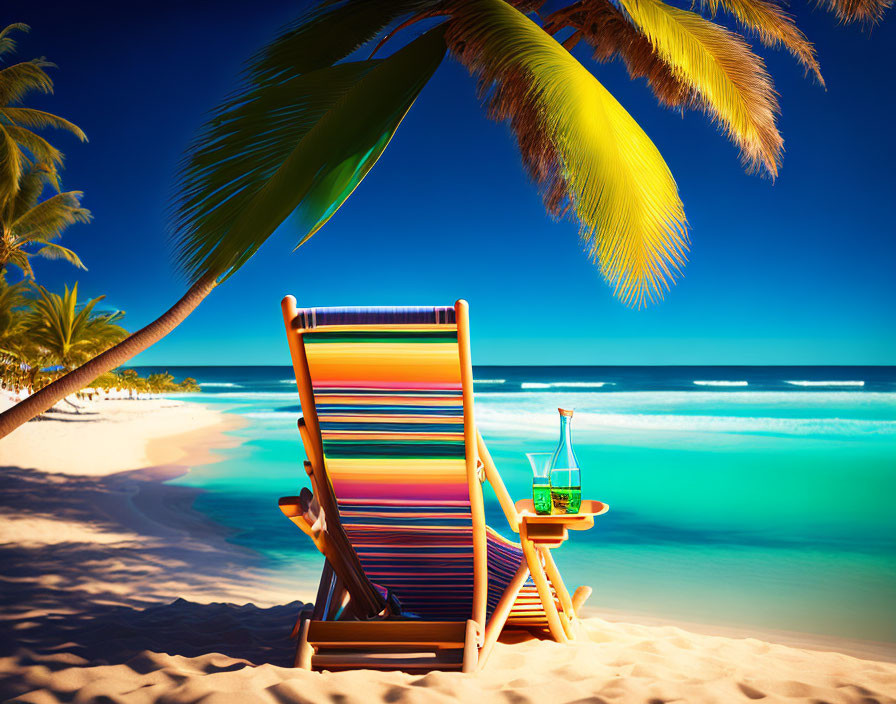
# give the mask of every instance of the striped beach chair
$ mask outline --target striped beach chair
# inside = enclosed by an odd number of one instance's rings
[[[475,670],[483,665],[502,628],[544,629],[546,616],[519,544],[507,540],[485,524],[481,481],[489,480],[513,531],[519,528],[519,515],[475,426],[467,303],[459,300],[454,307],[396,308],[297,308],[295,298],[287,295],[282,304],[303,415],[299,422],[313,491],[280,500],[280,509],[313,540],[326,559],[314,609],[302,613],[297,628],[297,666],[331,670],[357,667],[412,670],[445,669]],[[573,598],[577,610],[591,590],[581,587]]]

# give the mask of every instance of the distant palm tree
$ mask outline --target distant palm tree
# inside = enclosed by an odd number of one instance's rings
[[[0,354],[6,343],[17,335],[21,327],[21,310],[27,303],[26,293],[27,285],[23,282],[10,284],[0,275]]]
[[[22,365],[21,350],[23,323],[23,309],[27,303],[26,292],[27,286],[24,282],[10,284],[0,275],[0,378],[5,382],[20,386],[26,370]]]
[[[55,182],[51,171],[44,164],[29,164],[21,175],[17,192],[0,210],[0,276],[4,275],[7,265],[16,265],[28,279],[34,276],[30,258],[37,257],[65,260],[82,269],[86,268],[75,253],[55,242],[67,227],[77,222],[90,222],[90,212],[80,206],[81,193],[76,191],[58,192],[47,198],[40,200],[46,186],[55,187]]]
[[[373,166],[448,49],[475,76],[489,116],[508,123],[515,134],[525,167],[543,192],[548,213],[575,219],[589,254],[622,300],[636,305],[660,297],[683,264],[688,246],[687,223],[674,179],[654,144],[624,108],[567,50],[580,41],[590,44],[598,61],[621,58],[633,77],[644,77],[662,104],[705,111],[739,147],[747,168],[777,175],[783,144],[775,123],[779,104],[764,64],[742,36],[702,15],[722,11],[768,46],[783,46],[821,81],[814,49],[777,0],[707,0],[691,10],[657,0],[578,0],[539,16],[540,0],[350,0],[318,3],[253,58],[240,91],[219,106],[185,157],[174,207],[172,238],[176,256],[191,285],[185,296],[158,319],[103,354],[0,415],[0,437],[105,371],[119,366],[169,333],[220,283],[246,263],[285,219],[293,213],[302,245],[327,222]],[[424,19],[439,23],[385,59],[345,60],[365,44],[380,39],[374,53],[399,30]],[[843,21],[879,19],[893,0],[820,0]],[[552,36],[567,33],[562,45]]]
[[[51,93],[54,85],[45,69],[54,66],[43,57],[13,64],[0,69],[0,212],[15,197],[20,185],[22,176],[30,165],[42,164],[59,191],[58,169],[62,166],[62,153],[33,130],[50,127],[65,130],[86,142],[86,137],[82,130],[71,122],[49,112],[26,107],[21,104],[27,95],[34,92]],[[17,23],[0,30],[0,63],[5,62],[4,56],[14,51],[17,46],[11,34],[16,31],[26,32],[30,29],[26,24]]]
[[[38,297],[31,303],[25,318],[26,336],[30,342],[45,351],[52,364],[61,366],[67,370],[75,368],[128,336],[128,332],[116,322],[123,317],[122,311],[99,312],[94,309],[104,296],[97,297],[83,303],[78,301],[78,283],[70,289],[66,286],[62,295],[53,293],[38,285],[34,286]]]

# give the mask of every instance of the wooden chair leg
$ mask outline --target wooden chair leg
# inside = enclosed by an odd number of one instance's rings
[[[296,651],[294,666],[300,668],[308,670],[312,670],[312,661],[313,649],[308,640],[308,633],[311,622],[311,619],[306,619],[302,624]]]
[[[522,548],[543,607],[551,634],[556,642],[564,643],[569,641],[557,610],[539,554],[534,544],[528,537],[525,520],[520,527],[520,535]]]
[[[476,672],[479,667],[480,637],[481,631],[477,623],[473,620],[467,620],[466,625],[464,649],[462,667],[462,671],[466,673]]]
[[[313,614],[313,618],[317,620],[324,620],[330,609],[330,602],[335,586],[337,578],[328,560],[325,559],[322,573],[317,594],[315,600]]]
[[[572,601],[550,552],[547,548],[537,548],[543,560],[545,569],[547,576],[550,581],[559,600],[562,610],[559,615],[561,623],[568,638],[575,640],[575,631],[572,622],[575,618],[575,612]]]
[[[479,655],[479,669],[483,668],[505,624],[513,605],[523,586],[529,574],[528,563],[523,559],[514,576],[502,595],[486,627],[484,643]]]

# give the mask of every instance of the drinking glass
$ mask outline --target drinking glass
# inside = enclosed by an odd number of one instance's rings
[[[527,453],[526,455],[530,463],[533,474],[532,486],[533,490],[533,503],[537,514],[550,514],[552,502],[551,497],[551,485],[550,481],[552,453]]]

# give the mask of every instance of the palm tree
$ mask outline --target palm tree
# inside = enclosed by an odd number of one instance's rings
[[[43,57],[12,64],[0,70],[0,211],[18,194],[22,176],[30,165],[42,164],[59,191],[58,170],[62,164],[62,153],[33,130],[49,127],[66,130],[85,142],[86,137],[82,130],[71,122],[49,112],[26,107],[20,104],[32,92],[51,93],[54,85],[45,69],[54,66]],[[12,36],[15,31],[27,32],[30,28],[26,24],[17,23],[0,30],[0,62],[5,62],[4,56],[15,51],[16,43]]]
[[[23,309],[27,303],[25,292],[27,287],[24,282],[13,284],[7,283],[4,277],[0,273],[0,378],[5,382],[15,385],[21,385],[25,370],[22,363],[21,349],[23,325]]]
[[[153,323],[0,416],[0,437],[105,371],[113,369],[167,335],[216,287],[244,264],[291,213],[302,230],[299,247],[327,222],[377,161],[412,104],[448,51],[476,76],[483,102],[491,118],[508,122],[516,137],[525,167],[543,192],[547,212],[576,220],[588,252],[621,299],[637,306],[661,296],[684,262],[688,245],[687,224],[677,187],[661,155],[639,125],[567,48],[582,40],[592,45],[597,61],[621,58],[633,77],[644,76],[662,104],[707,112],[739,147],[747,168],[777,175],[783,145],[775,123],[779,104],[764,64],[741,35],[711,20],[719,11],[755,34],[764,45],[784,47],[821,81],[814,49],[776,0],[706,0],[697,11],[675,7],[661,0],[578,0],[540,17],[541,0],[351,0],[318,3],[251,59],[242,88],[217,108],[184,157],[174,206],[172,240],[176,256],[191,285],[185,296]],[[823,0],[841,21],[877,21],[893,0]],[[439,23],[386,58],[373,57],[396,32],[422,19]],[[369,59],[347,60],[360,47],[380,39]],[[569,32],[562,45],[552,36]]]
[[[177,390],[181,392],[192,393],[196,393],[201,391],[201,387],[195,378],[187,377],[177,384]]]
[[[116,323],[123,317],[122,311],[98,312],[94,309],[105,296],[100,296],[83,303],[78,303],[78,283],[70,289],[66,286],[62,295],[53,293],[41,286],[35,285],[37,297],[32,303],[26,316],[27,337],[32,343],[45,351],[52,364],[62,366],[66,371],[75,368],[128,336],[128,332]]]
[[[74,252],[54,242],[67,227],[77,222],[90,222],[90,212],[80,206],[81,191],[58,192],[43,201],[39,200],[46,186],[55,187],[56,181],[51,170],[43,164],[29,164],[21,175],[17,192],[0,210],[0,276],[9,264],[17,266],[26,277],[34,278],[30,258],[35,256],[53,259],[63,259],[82,269],[87,269]]]

